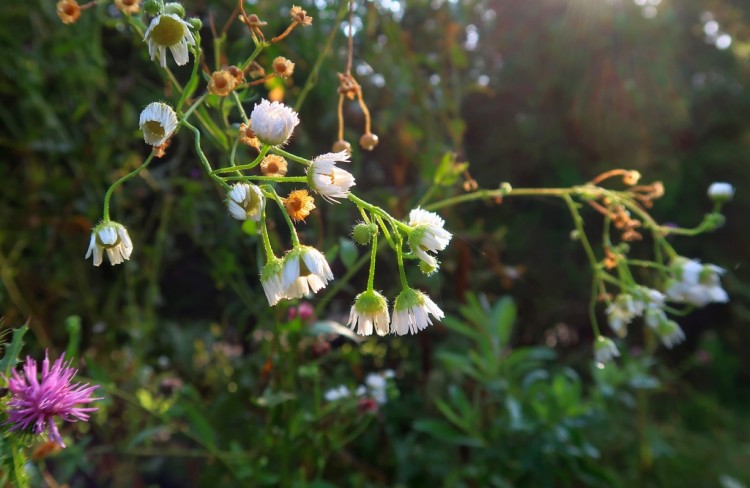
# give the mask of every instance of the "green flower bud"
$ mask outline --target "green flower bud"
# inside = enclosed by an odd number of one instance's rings
[[[184,7],[179,3],[175,2],[171,2],[164,5],[164,13],[171,14],[175,14],[181,18],[185,18],[185,12]]]
[[[432,266],[426,262],[421,260],[420,259],[419,267],[420,271],[426,275],[429,276],[435,273],[439,268],[439,262],[436,261],[436,266]]]
[[[202,22],[199,18],[196,17],[188,19],[188,23],[190,24],[192,29],[195,31],[199,31],[202,27]]]
[[[377,235],[378,231],[377,225],[373,223],[365,224],[367,223],[359,223],[354,227],[353,232],[353,240],[361,245],[367,245],[371,240],[373,236]]]
[[[143,5],[144,10],[148,15],[153,17],[158,15],[163,12],[164,7],[163,3],[159,0],[146,0]]]
[[[707,230],[714,230],[724,225],[726,220],[724,216],[720,213],[717,212],[715,213],[706,214],[704,218],[704,225]]]

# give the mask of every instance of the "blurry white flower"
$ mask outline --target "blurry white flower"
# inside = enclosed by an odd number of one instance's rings
[[[369,373],[365,379],[365,385],[370,396],[380,405],[387,403],[387,385],[388,383],[386,377],[381,373]]]
[[[595,360],[600,363],[606,363],[610,361],[614,358],[620,356],[619,351],[614,342],[610,339],[600,335],[596,339],[594,346]]]
[[[285,297],[285,288],[283,285],[283,261],[273,256],[264,267],[261,273],[260,280],[270,306],[274,306],[279,301]]]
[[[295,111],[281,103],[277,102],[270,102],[264,99],[260,103],[255,105],[250,118],[251,126],[256,136],[262,143],[273,146],[281,145],[286,143],[299,121],[298,115]]]
[[[649,307],[646,311],[644,317],[644,321],[646,325],[656,330],[662,322],[668,320],[666,315],[663,309],[658,308],[654,307]]]
[[[282,285],[284,289],[285,298],[293,299],[302,297],[311,292],[315,293],[326,286],[329,281],[333,280],[333,275],[324,255],[316,249],[308,246],[297,246],[286,254],[283,260]]]
[[[436,252],[445,249],[451,240],[452,234],[444,229],[444,221],[438,214],[418,208],[410,211],[408,225],[414,228],[409,237],[409,244],[414,253],[431,269],[437,268],[438,264],[437,259],[427,252]]]
[[[410,288],[405,288],[398,296],[395,300],[393,309],[390,332],[400,335],[404,335],[408,333],[415,334],[431,325],[432,321],[429,316],[431,314],[437,319],[441,319],[445,316],[440,308],[425,294],[417,290]]]
[[[139,124],[146,143],[153,146],[161,146],[173,133],[177,127],[178,123],[177,117],[173,109],[167,104],[160,102],[152,102],[141,111]]]
[[[148,41],[149,53],[152,61],[158,58],[162,68],[166,68],[166,49],[169,48],[178,66],[185,65],[189,60],[189,55],[188,46],[195,45],[196,41],[191,32],[189,23],[185,21],[175,14],[168,13],[154,17],[144,35],[144,41]]]
[[[133,245],[126,228],[122,225],[113,221],[99,223],[92,231],[90,242],[85,258],[86,259],[93,255],[93,265],[98,266],[102,263],[104,250],[106,252],[110,262],[113,265],[119,264],[130,258],[133,249]]]
[[[715,182],[710,185],[707,193],[709,197],[713,200],[717,202],[723,202],[731,200],[733,197],[735,192],[735,188],[731,184],[723,182]]]
[[[685,337],[684,333],[677,323],[671,320],[666,320],[659,324],[659,325],[656,329],[657,335],[659,335],[661,341],[664,346],[670,349],[676,345],[684,341]]]
[[[337,401],[351,396],[351,393],[348,387],[344,385],[341,385],[335,388],[327,390],[324,394],[325,401],[332,402]]]
[[[376,291],[366,291],[361,293],[357,296],[351,309],[348,324],[352,330],[356,330],[357,334],[365,336],[371,335],[374,331],[381,336],[386,335],[389,331],[389,324],[390,318],[386,298]]]
[[[642,313],[645,305],[641,300],[634,300],[632,295],[625,293],[620,293],[615,299],[607,308],[606,311],[610,328],[620,337],[625,337],[627,334],[627,326],[634,318]]]
[[[243,183],[236,183],[231,188],[228,193],[227,203],[230,214],[237,220],[245,220],[250,219],[256,221],[260,220],[265,201],[265,197],[259,187],[253,184]]]
[[[720,277],[725,273],[724,269],[711,264],[703,265],[697,261],[678,256],[673,261],[671,266],[673,277],[668,284],[666,292],[667,297],[672,301],[689,303],[696,306],[701,307],[713,302],[721,303],[727,302],[729,298],[726,292],[721,286]]]
[[[311,166],[307,169],[308,181],[310,187],[325,199],[330,202],[335,203],[337,198],[346,198],[351,187],[355,185],[355,179],[352,174],[336,166],[336,162],[348,162],[349,154],[345,151],[335,153],[329,153],[319,156],[312,160]]]

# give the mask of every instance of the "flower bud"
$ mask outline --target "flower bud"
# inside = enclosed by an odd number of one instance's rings
[[[723,203],[732,199],[734,195],[735,191],[734,187],[731,184],[722,182],[716,182],[711,184],[708,190],[707,194],[714,202],[719,203]]]
[[[339,140],[334,143],[332,147],[332,152],[339,152],[346,151],[350,156],[351,154],[351,144],[348,142],[344,140]]]
[[[188,19],[188,22],[193,30],[198,31],[202,28],[202,22],[199,18],[196,17]]]
[[[360,145],[364,150],[372,151],[377,145],[379,141],[378,136],[372,133],[368,132],[363,135],[360,139]]]
[[[707,230],[714,230],[723,226],[726,220],[726,219],[721,213],[716,212],[707,214],[704,217],[704,225]]]
[[[184,7],[179,3],[175,2],[171,2],[164,5],[164,13],[177,15],[182,18],[186,17],[185,16],[185,12]]]
[[[371,240],[373,236],[377,235],[378,231],[377,225],[373,223],[360,223],[354,226],[352,236],[354,241],[361,245],[367,245]]]
[[[150,16],[155,16],[159,15],[164,7],[163,3],[158,0],[146,0],[143,5],[144,11]]]

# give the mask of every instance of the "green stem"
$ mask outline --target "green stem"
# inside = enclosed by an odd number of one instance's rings
[[[236,176],[224,177],[224,180],[229,181],[260,181],[282,183],[305,183],[308,181],[306,177],[286,177],[266,176],[245,175],[241,176]]]
[[[650,261],[634,259],[628,259],[627,262],[630,265],[642,267],[646,267],[653,268],[663,271],[669,272],[670,268],[669,267],[659,263]]]
[[[194,62],[190,78],[186,85],[186,88],[184,89],[176,107],[176,112],[180,113],[182,107],[189,97],[193,95],[199,83],[199,72],[201,51],[199,47],[194,53]]]
[[[251,163],[244,165],[233,165],[229,167],[219,168],[213,171],[213,174],[218,174],[252,169],[261,163],[263,159],[269,151],[270,146],[264,145],[256,158]]]
[[[270,241],[267,228],[266,219],[266,213],[264,208],[261,215],[261,223],[260,221],[261,234],[263,245],[266,256],[266,262],[270,261],[276,257],[273,251]]]
[[[209,176],[220,184],[228,191],[231,187],[221,178],[214,174],[211,166],[201,147],[200,140],[201,135],[199,130],[188,122],[189,121],[183,119],[180,123],[194,133],[195,149],[205,169]]]
[[[302,164],[309,167],[312,163],[311,161],[301,157],[297,156],[286,151],[277,146],[271,147],[271,151],[288,159]]]
[[[194,101],[188,109],[182,116],[183,121],[184,120],[188,119],[191,114],[197,109],[204,100],[208,94],[209,93],[204,93],[204,94]]]
[[[143,163],[136,169],[119,179],[110,186],[105,195],[103,207],[103,221],[108,222],[110,219],[110,200],[114,190],[121,184],[135,176],[148,166],[154,157],[154,152],[152,151]]]
[[[245,70],[249,66],[260,53],[263,49],[269,45],[268,43],[259,43],[249,57],[241,64],[240,69]]]
[[[294,247],[298,247],[300,244],[296,229],[287,211],[285,206],[276,192],[272,187],[268,187],[268,191],[276,202],[280,208],[281,212],[284,217],[287,224],[290,230],[291,237],[292,243]]]
[[[376,262],[377,248],[377,232],[372,237],[371,251],[369,272],[368,279],[367,287],[367,291],[373,291],[374,287],[375,266]]]
[[[249,120],[245,110],[239,97],[239,96],[236,91],[232,91],[233,96],[240,113],[240,115],[244,123],[247,124],[249,123]]]
[[[397,258],[397,262],[399,270],[399,274],[401,285],[404,290],[408,289],[409,287],[405,272],[403,260],[402,240],[399,234],[398,239],[396,247]]]
[[[509,191],[504,189],[490,190],[481,190],[438,201],[424,207],[427,210],[436,210],[441,208],[471,201],[488,199],[493,198],[500,198],[512,196],[550,196],[561,197],[570,193],[574,193],[579,190],[576,187],[572,188],[546,188],[514,189]]]
[[[372,213],[381,217],[399,229],[404,231],[407,235],[411,233],[413,229],[404,223],[392,217],[391,215],[381,208],[373,205],[363,200],[350,192],[348,195],[348,199],[353,202],[358,206],[366,209]]]

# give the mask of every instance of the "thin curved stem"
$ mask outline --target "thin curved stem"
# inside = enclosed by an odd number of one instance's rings
[[[119,179],[110,186],[105,195],[103,206],[103,221],[110,221],[110,200],[114,190],[123,183],[138,174],[150,164],[154,156],[154,152],[152,151],[143,163],[137,168]]]

